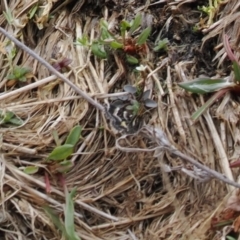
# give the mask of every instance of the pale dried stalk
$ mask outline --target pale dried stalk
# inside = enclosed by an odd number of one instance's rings
[[[10,97],[15,95],[16,94],[22,93],[29,90],[33,89],[47,83],[56,79],[56,76],[50,76],[48,77],[33,83],[20,88],[10,92],[0,95],[0,100],[6,99]]]

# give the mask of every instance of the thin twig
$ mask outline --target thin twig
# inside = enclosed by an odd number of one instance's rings
[[[45,60],[24,44],[17,40],[17,39],[2,28],[0,26],[0,32],[3,34],[12,41],[20,48],[36,59],[50,71],[50,72],[58,77],[71,87],[73,89],[87,101],[93,105],[98,109],[102,111],[104,111],[104,107],[99,103],[92,98],[86,93],[84,92],[80,89],[62,74],[58,71]]]

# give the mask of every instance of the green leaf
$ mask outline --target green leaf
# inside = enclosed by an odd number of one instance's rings
[[[15,115],[13,112],[9,111],[5,112],[5,113],[3,116],[1,112],[1,114],[3,117],[3,121],[4,123],[8,123]]]
[[[113,34],[108,30],[108,22],[106,20],[102,19],[100,21],[100,27],[101,31],[100,38],[102,40],[114,38]]]
[[[15,66],[12,71],[12,73],[7,76],[8,81],[9,80],[13,79],[17,79],[23,81],[25,81],[26,80],[25,75],[31,71],[29,68],[19,67],[21,66]]]
[[[66,140],[65,144],[69,144],[73,146],[75,146],[77,143],[81,135],[82,128],[79,126],[75,126],[71,131]]]
[[[233,61],[233,67],[235,78],[236,81],[239,82],[240,82],[240,68],[239,64],[235,61]]]
[[[137,14],[135,18],[131,24],[131,29],[130,27],[129,33],[131,34],[140,26],[142,19],[142,18],[141,14]]]
[[[58,132],[55,130],[54,129],[52,133],[53,137],[53,138],[57,146],[60,146],[61,144],[61,142],[59,138]]]
[[[82,46],[88,46],[89,45],[89,41],[87,35],[83,35],[82,38],[78,38],[77,40],[77,44],[81,45]]]
[[[122,49],[123,48],[123,44],[120,43],[116,41],[112,41],[110,44],[111,48],[116,49],[120,49],[121,48]]]
[[[131,85],[125,85],[123,88],[125,92],[132,93],[130,94],[135,94],[137,92],[137,88]]]
[[[57,214],[55,213],[54,212],[50,207],[46,206],[44,207],[43,208],[45,212],[57,228],[62,232],[66,239],[69,239],[64,225],[61,221]]]
[[[139,63],[138,59],[134,57],[127,54],[126,57],[127,62],[131,64],[135,64],[134,65]]]
[[[225,93],[229,91],[228,89],[223,89],[219,91],[214,94],[207,102],[194,113],[192,114],[191,119],[194,121],[196,121],[210,106],[217,100],[221,97],[224,96]]]
[[[3,13],[3,14],[7,21],[10,26],[14,21],[14,18],[10,9],[7,9],[6,13],[4,10]]]
[[[74,240],[80,240],[80,239],[77,235],[74,229],[74,206],[73,197],[75,196],[76,192],[76,186],[69,194],[67,191],[66,196],[66,200],[65,217],[65,227],[67,234],[69,238],[69,239]]]
[[[157,102],[151,99],[147,99],[144,101],[144,105],[147,107],[152,108],[156,108],[157,106]]]
[[[25,167],[23,171],[25,172],[23,173],[30,174],[35,174],[37,171],[38,173],[39,167],[35,166],[28,166],[26,167]]]
[[[107,58],[107,54],[105,50],[103,45],[98,43],[99,42],[94,42],[91,47],[91,50],[94,55],[98,57],[103,59]]]
[[[125,20],[122,20],[120,24],[120,28],[121,36],[124,36],[127,29],[129,29],[131,27],[130,23]]]
[[[144,44],[148,38],[151,32],[151,28],[149,27],[147,27],[147,28],[143,30],[141,34],[139,36],[137,40],[137,44],[140,45]]]
[[[65,173],[69,171],[73,166],[73,163],[71,161],[65,160],[61,162],[60,161],[60,165],[61,166],[57,167],[57,171],[61,173]]]
[[[70,156],[73,152],[73,147],[74,149],[73,145],[69,144],[64,144],[64,145],[56,147],[50,154],[47,159],[50,160],[60,161],[65,159]]]
[[[36,12],[38,8],[38,4],[36,4],[30,9],[29,14],[29,19],[32,19]]]
[[[21,77],[20,76],[18,80],[22,82],[26,82],[26,80],[27,80],[25,76]]]
[[[237,238],[230,236],[226,236],[226,240],[237,240]]]
[[[3,113],[4,112],[0,111],[0,119],[1,123],[0,124],[4,124],[11,123],[15,125],[19,126],[23,124],[23,120],[17,117],[16,117],[14,113],[10,111],[7,111]]]
[[[164,38],[166,39],[160,40],[157,45],[157,47],[156,45],[153,49],[154,51],[158,51],[162,50],[167,51],[167,46],[168,42],[169,42],[167,38]]]
[[[14,117],[10,119],[9,122],[9,123],[19,126],[20,126],[25,122],[23,120],[17,117]]]
[[[100,27],[103,29],[108,29],[108,22],[102,18],[100,21]]]
[[[236,84],[234,83],[226,81],[228,80],[222,79],[216,79],[202,78],[198,78],[194,80],[187,82],[177,84],[184,89],[190,92],[195,93],[201,94],[214,92],[225,88],[233,87]]]

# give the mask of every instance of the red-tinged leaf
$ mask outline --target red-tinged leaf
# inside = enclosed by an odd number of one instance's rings
[[[234,232],[239,232],[240,228],[240,216],[238,216],[235,220],[233,224],[234,228]]]
[[[52,65],[56,70],[60,71],[64,68],[68,67],[68,65],[72,63],[72,59],[67,58],[63,58],[63,59],[57,62]]]
[[[221,90],[222,89],[233,87],[237,84],[228,81],[224,79],[218,79],[202,78],[198,78],[191,81],[181,83],[177,84],[184,89],[190,92],[195,93],[202,94],[206,93],[210,93]]]
[[[64,188],[66,186],[66,182],[64,177],[62,173],[58,173],[57,175],[59,182],[60,183],[62,188]]]
[[[230,168],[235,168],[240,167],[240,159],[238,160],[233,162],[229,164]]]
[[[234,54],[231,49],[229,42],[228,37],[225,33],[223,36],[223,44],[227,54],[229,58],[233,63],[234,61],[237,62],[237,60]]]

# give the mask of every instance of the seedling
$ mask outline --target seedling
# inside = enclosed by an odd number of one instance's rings
[[[118,130],[123,130],[130,133],[136,132],[142,124],[143,115],[151,108],[155,108],[157,105],[157,103],[149,98],[150,96],[150,90],[148,90],[139,94],[137,88],[131,85],[124,85],[124,91],[130,93],[127,95],[123,95],[119,97],[114,101],[110,105],[108,110],[109,116],[110,114],[113,121],[113,126]]]
[[[227,93],[225,92],[239,92],[240,90],[240,66],[237,60],[230,47],[227,34],[226,36],[225,34],[223,38],[224,47],[230,60],[232,61],[232,66],[234,74],[234,78],[232,82],[227,78],[222,79],[198,78],[188,82],[180,83],[178,85],[188,91],[194,93],[200,94],[211,93],[216,92],[206,103],[191,116],[191,118],[195,121],[218,99],[222,97]]]
[[[13,80],[17,81],[17,80],[22,82],[26,82],[27,78],[27,74],[31,72],[32,71],[28,68],[20,67],[21,66],[17,66],[13,67],[13,68],[11,72],[7,77],[8,80]]]
[[[208,16],[207,25],[206,27],[208,27],[213,24],[214,20],[215,17],[217,13],[221,3],[224,1],[221,0],[209,0],[209,5],[205,6],[198,7],[198,9],[204,13]]]
[[[108,30],[108,24],[103,18],[100,22],[100,27],[101,33],[98,39],[95,39],[91,44],[85,34],[81,39],[77,39],[77,44],[87,47],[89,47],[94,55],[100,58],[105,59],[107,58],[107,50],[109,49],[114,50],[118,49],[125,53],[126,59],[129,63],[134,64],[138,64],[140,56],[146,54],[147,46],[146,42],[151,32],[151,27],[144,28],[141,33],[136,37],[132,36],[135,31],[140,28],[141,23],[142,19],[139,13],[131,23],[125,20],[122,20],[119,27],[120,33],[115,35]]]
[[[78,142],[81,135],[82,128],[79,126],[77,126],[73,128],[69,134],[64,144],[56,147],[53,150],[49,155],[47,159],[47,161],[54,161],[58,163],[59,164],[57,170],[59,172],[64,173],[62,172],[67,172],[72,166],[72,165],[71,161],[67,160],[68,157],[70,157],[74,150],[74,148],[77,143]]]
[[[11,124],[14,125],[19,126],[23,124],[23,120],[15,115],[13,112],[9,111],[4,111],[0,110],[0,125],[7,125]]]
[[[52,66],[57,70],[61,72],[65,72],[67,69],[68,71],[69,65],[70,64],[72,63],[72,59],[66,58],[64,58],[60,60],[55,62]]]
[[[168,44],[169,42],[167,38],[163,38],[165,39],[159,41],[157,45],[155,46],[153,50],[156,52],[159,51],[167,51],[168,47]]]
[[[44,209],[46,213],[52,221],[56,227],[60,230],[65,238],[65,239],[74,240],[81,240],[80,238],[75,231],[74,220],[74,203],[73,199],[76,193],[76,188],[72,189],[72,190],[70,193],[68,192],[66,186],[65,189],[65,200],[66,204],[64,214],[64,224],[61,220],[57,214],[49,207],[48,206],[44,207]]]

